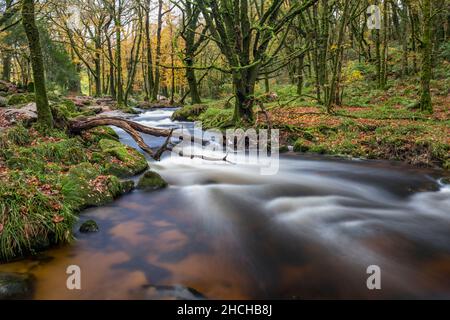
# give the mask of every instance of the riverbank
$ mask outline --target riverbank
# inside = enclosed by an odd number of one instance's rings
[[[104,205],[135,188],[134,182],[128,179],[146,171],[149,166],[146,158],[136,150],[120,143],[119,138],[113,129],[106,127],[100,127],[86,131],[76,136],[69,135],[65,127],[68,120],[75,117],[99,114],[127,117],[131,115],[108,105],[110,101],[104,98],[95,100],[87,97],[77,97],[69,98],[55,97],[51,107],[57,128],[44,131],[35,125],[36,115],[36,107],[29,93],[15,93],[2,99],[8,104],[0,109],[0,177],[0,263],[34,254],[53,245],[71,242],[73,238],[73,230],[79,212],[88,207]]]

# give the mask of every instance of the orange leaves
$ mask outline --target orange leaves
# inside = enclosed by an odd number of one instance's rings
[[[90,181],[89,184],[90,188],[94,191],[101,193],[106,192],[108,189],[107,183],[109,179],[109,177],[107,176],[99,176],[95,179]]]
[[[59,192],[58,190],[54,190],[52,185],[48,184],[44,184],[39,187],[39,190],[44,194],[48,196],[51,196],[59,194]]]
[[[53,223],[58,224],[64,221],[64,217],[63,217],[59,215],[55,215],[52,220]]]

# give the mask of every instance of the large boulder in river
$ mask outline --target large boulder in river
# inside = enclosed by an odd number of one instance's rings
[[[34,284],[35,280],[33,276],[28,274],[12,273],[0,273],[0,300],[16,300],[31,299],[33,295]]]
[[[168,187],[168,183],[158,174],[156,172],[148,171],[141,178],[138,184],[137,188],[141,190],[148,191],[154,191],[166,188]]]

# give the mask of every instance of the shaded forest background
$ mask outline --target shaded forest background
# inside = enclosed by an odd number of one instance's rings
[[[330,113],[334,107],[349,104],[346,89],[359,82],[370,83],[369,89],[387,90],[393,80],[413,77],[422,82],[417,97],[417,107],[431,112],[430,79],[448,78],[447,69],[438,68],[450,58],[448,1],[419,0],[363,1],[341,0],[280,1],[138,0],[96,0],[50,1],[36,1],[37,25],[39,29],[49,93],[113,97],[119,105],[134,105],[142,101],[157,102],[162,95],[172,104],[189,102],[195,104],[211,100],[234,98],[236,107],[234,118],[252,121],[254,101],[266,93],[288,94],[294,99],[298,96],[312,97]],[[34,84],[27,40],[21,23],[20,0],[1,0],[0,34],[1,78],[28,89]],[[380,10],[367,9],[376,4]],[[371,23],[380,29],[368,29]]]

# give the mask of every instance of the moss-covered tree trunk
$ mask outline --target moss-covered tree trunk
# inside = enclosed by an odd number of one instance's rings
[[[423,4],[424,24],[422,43],[422,70],[421,79],[422,93],[421,97],[420,106],[421,110],[424,111],[433,112],[430,88],[430,83],[432,75],[432,12],[432,7],[431,0],[424,0]]]
[[[196,41],[197,30],[199,26],[200,11],[197,5],[188,1],[182,2],[184,15],[184,23],[181,35],[185,43],[185,55],[184,60],[186,67],[186,78],[189,86],[189,90],[192,104],[198,104],[202,103],[198,86],[198,81],[196,77],[196,73],[194,67],[194,61],[200,46],[204,41],[207,28],[204,28],[201,34]]]
[[[37,108],[38,122],[45,127],[49,128],[53,127],[53,119],[47,96],[46,89],[45,73],[38,29],[35,20],[35,7],[34,0],[22,0],[22,15],[23,25],[28,39],[31,62],[33,72],[35,87],[35,96]]]
[[[101,28],[97,28],[95,40],[95,56],[94,60],[95,68],[95,76],[94,74],[95,82],[95,96],[100,97],[102,94],[102,86],[101,77],[102,73],[101,64],[101,52],[102,48],[101,35]]]
[[[2,59],[3,60],[3,64],[2,79],[6,81],[10,81],[11,75],[11,59],[12,57],[10,53],[5,53]]]
[[[150,28],[150,3],[148,3],[144,6],[145,8],[145,43],[147,72],[145,80],[146,85],[147,89],[146,94],[146,100],[150,101],[154,86],[153,67],[153,61],[151,41]]]
[[[124,105],[123,89],[122,66],[122,52],[121,27],[122,29],[121,20],[121,14],[119,13],[115,18],[115,22],[116,44],[116,62],[115,60],[116,67],[117,77],[116,75],[117,82],[117,86],[116,95],[117,103],[120,107]],[[119,6],[119,12],[121,10]]]
[[[154,76],[154,86],[153,88],[151,100],[153,101],[157,101],[158,99],[159,92],[160,88],[160,74],[161,52],[161,40],[162,28],[163,20],[162,22],[163,14],[162,10],[164,4],[162,0],[158,0],[158,13],[156,43],[155,71]]]

